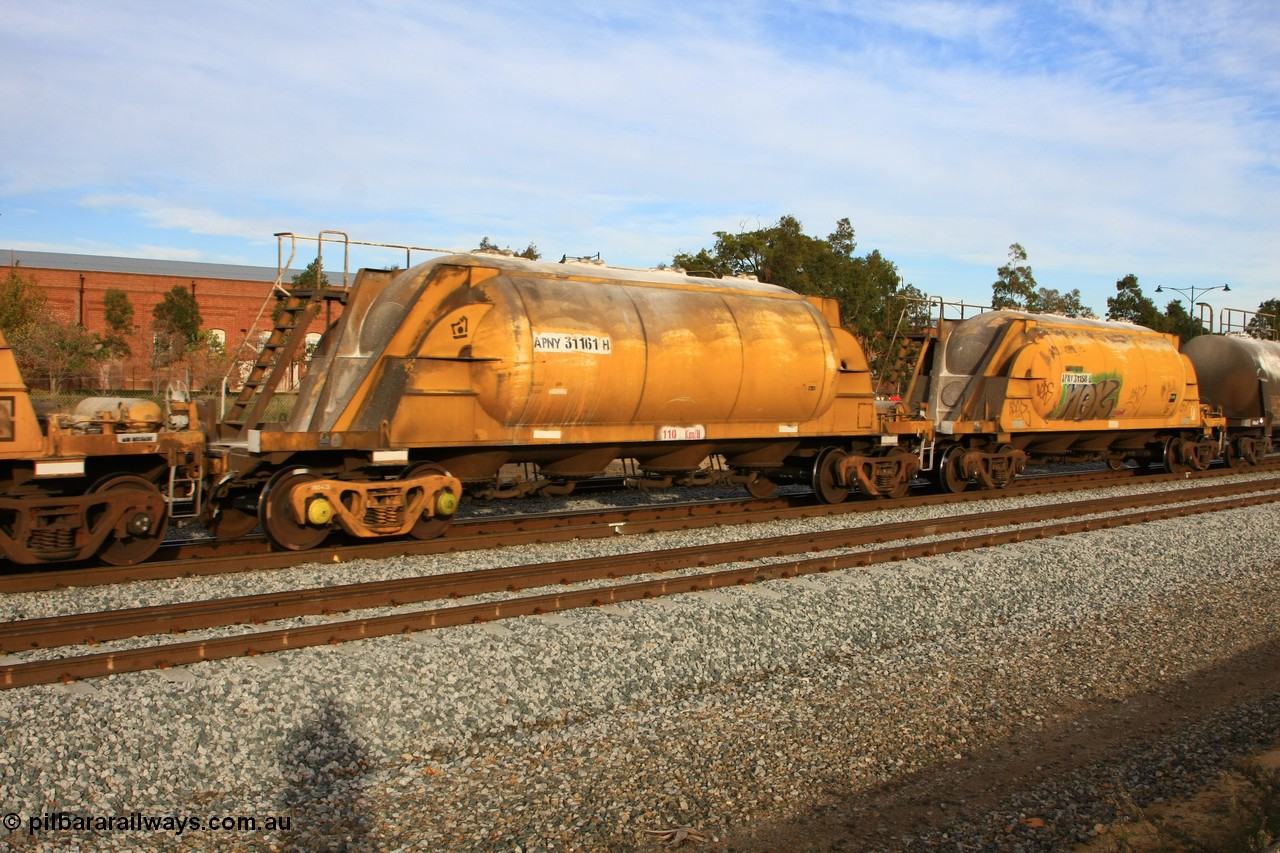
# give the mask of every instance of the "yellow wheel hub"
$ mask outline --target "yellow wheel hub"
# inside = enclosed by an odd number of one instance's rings
[[[306,514],[308,523],[318,526],[325,526],[332,520],[334,513],[333,508],[329,501],[322,497],[317,497],[310,502],[307,506]]]
[[[458,510],[458,498],[450,491],[444,491],[439,494],[436,499],[436,515],[441,516],[451,516]]]

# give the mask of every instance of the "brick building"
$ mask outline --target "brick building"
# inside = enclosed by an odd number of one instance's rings
[[[0,250],[0,260],[17,268],[47,296],[56,316],[65,322],[79,324],[98,334],[106,331],[103,300],[107,289],[124,290],[134,309],[134,332],[129,341],[132,354],[125,364],[116,365],[116,373],[96,383],[131,390],[153,389],[157,381],[150,361],[152,350],[152,310],[175,285],[190,289],[200,312],[203,329],[214,333],[231,352],[247,338],[255,342],[271,327],[271,305],[262,311],[277,276],[277,268],[12,250]],[[323,313],[307,335],[314,340],[326,325]],[[301,270],[288,270],[282,279],[287,286]],[[326,309],[332,313],[338,306],[329,304]]]

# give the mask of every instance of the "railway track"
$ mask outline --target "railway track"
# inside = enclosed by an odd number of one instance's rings
[[[619,556],[422,577],[8,623],[0,627],[0,649],[6,652],[73,646],[162,633],[169,633],[502,593],[508,598],[322,623],[42,660],[0,664],[0,687],[11,688],[361,639],[731,586],[958,551],[1269,502],[1280,501],[1280,477],[1243,483],[1210,485],[1127,497],[1087,500],[1023,509],[994,511],[926,522],[915,521]],[[600,581],[604,586],[517,596],[520,590]],[[660,573],[665,575],[622,583],[619,579]],[[728,564],[764,560],[745,567],[711,568]],[[822,551],[821,557],[796,557]]]
[[[1214,479],[1237,472],[1225,467],[1183,475],[1143,474],[1134,469],[1024,477],[1002,490],[941,494],[924,489],[903,499],[854,501],[831,505],[817,505],[810,495],[762,500],[727,499],[620,508],[567,511],[459,520],[439,539],[424,541],[403,539],[368,542],[341,542],[305,551],[272,551],[266,539],[200,540],[173,545],[161,551],[166,559],[129,566],[96,566],[29,571],[24,567],[0,573],[0,593],[20,593],[106,584],[288,568],[306,564],[449,553],[535,543],[544,543],[720,525],[752,523],[811,515],[847,515],[905,507],[989,500],[1030,492],[1084,490],[1138,479],[1181,483],[1187,479]]]

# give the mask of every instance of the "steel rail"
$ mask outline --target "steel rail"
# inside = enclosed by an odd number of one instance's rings
[[[899,546],[637,582],[601,588],[511,598],[499,602],[465,605],[212,639],[184,642],[46,661],[0,665],[0,688],[11,688],[200,662],[492,620],[750,583],[939,554],[1185,516],[1280,501],[1280,492],[1208,502],[1165,505],[1155,508],[1054,523],[933,542]]]
[[[96,643],[155,633],[172,633],[237,624],[254,624],[281,619],[452,598],[714,565],[964,532],[980,528],[1027,524],[1049,517],[1074,518],[1097,513],[1218,498],[1280,488],[1280,479],[1180,490],[1176,495],[1155,493],[1118,499],[1097,499],[928,520],[894,523],[620,555],[312,588],[199,601],[22,620],[0,623],[0,652]]]

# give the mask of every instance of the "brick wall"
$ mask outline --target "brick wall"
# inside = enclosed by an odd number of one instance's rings
[[[109,383],[127,390],[153,390],[159,382],[150,363],[152,348],[152,310],[174,286],[180,286],[194,293],[204,330],[220,330],[224,333],[227,351],[232,351],[254,330],[269,331],[272,326],[270,305],[258,316],[272,288],[272,283],[248,278],[241,280],[182,275],[156,275],[128,272],[49,268],[21,264],[19,268],[49,299],[56,316],[68,323],[80,323],[91,331],[102,333],[106,331],[104,296],[108,289],[124,290],[134,308],[134,333],[129,339],[132,356],[122,365],[117,365]],[[308,331],[312,333],[322,332],[327,325],[326,319],[336,319],[341,306],[328,302]]]

